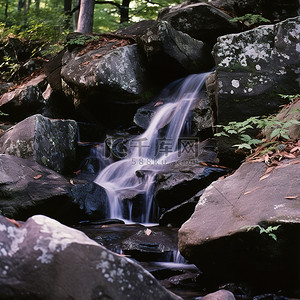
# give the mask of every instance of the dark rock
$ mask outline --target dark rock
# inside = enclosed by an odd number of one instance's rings
[[[6,216],[11,218],[24,220],[35,213],[41,213],[52,217],[57,218],[65,223],[74,222],[78,217],[79,209],[76,210],[69,196],[71,185],[65,178],[51,170],[31,161],[4,154],[0,154],[0,193],[1,197],[0,206],[1,212]]]
[[[58,299],[146,299],[182,299],[165,289],[144,269],[126,258],[113,253],[91,240],[81,232],[67,227],[52,219],[40,215],[36,215],[29,219],[19,228],[0,215],[0,233],[1,253],[0,268],[1,272],[0,285],[0,299],[41,299],[45,300]]]
[[[235,300],[234,294],[229,291],[225,290],[219,290],[216,292],[208,294],[205,296],[200,299],[207,300]]]
[[[145,20],[138,22],[125,28],[117,30],[115,33],[116,34],[120,35],[136,37],[145,34],[148,29],[152,27],[155,23],[155,21],[153,20]]]
[[[71,190],[71,194],[73,199],[73,202],[78,205],[80,209],[85,215],[89,220],[99,220],[107,218],[109,214],[109,205],[106,193],[104,189],[100,186],[92,182],[86,182],[88,183],[78,184],[74,185]]]
[[[19,70],[19,75],[22,77],[26,77],[31,75],[34,71],[39,70],[46,64],[47,60],[40,58],[31,58],[22,65]]]
[[[209,3],[215,6],[226,11],[234,16],[242,16],[248,14],[256,14],[261,15],[266,18],[273,22],[285,20],[285,19],[299,15],[299,1],[297,0],[279,1],[281,0],[264,0],[260,1],[250,0],[245,1],[233,0],[213,0]]]
[[[300,242],[299,238],[300,226],[299,196],[300,192],[299,179],[299,160],[284,160],[272,172],[266,173],[267,166],[261,162],[251,162],[245,163],[232,175],[222,180],[216,181],[209,186],[201,197],[192,216],[179,230],[179,249],[183,256],[191,262],[196,264],[206,277],[213,278],[214,282],[231,282],[236,280],[240,282],[250,282],[256,286],[257,290],[266,291],[277,291],[281,289],[291,289],[299,286],[299,263],[298,254],[300,250]],[[281,225],[270,232],[271,226]]]
[[[0,82],[0,94],[2,94],[8,90],[9,88],[13,86],[13,83],[11,82]]]
[[[1,96],[0,101],[0,107],[2,111],[10,115],[10,120],[21,120],[35,113],[40,113],[45,105],[46,104],[42,94],[45,89],[47,84],[45,79],[45,75],[43,74],[18,87],[12,91],[6,93]]]
[[[223,36],[219,38],[217,43],[214,48],[214,53],[216,64],[216,69],[215,92],[211,99],[217,108],[218,123],[225,124],[230,121],[241,121],[253,116],[268,114],[277,112],[279,108],[285,101],[277,94],[297,94],[299,90],[299,41],[295,38],[298,34],[300,23],[300,17],[296,18],[288,19],[275,25],[261,26],[252,30],[242,33]]]
[[[0,139],[0,153],[3,153],[17,156],[23,158],[32,158],[37,162],[58,172],[70,172],[72,169],[72,164],[75,160],[77,137],[77,125],[75,121],[71,120],[59,120],[46,118],[41,115],[35,115],[25,119],[5,132]]]
[[[212,116],[209,99],[207,97],[204,93],[199,94],[199,99],[196,100],[191,114],[190,120],[191,128],[190,128],[192,136],[201,135],[201,131],[203,131],[207,129],[212,130]],[[140,128],[147,129],[155,113],[160,107],[162,103],[164,104],[172,101],[173,99],[170,97],[163,98],[161,96],[159,99],[157,98],[150,103],[143,106],[138,109],[134,117],[134,121]]]
[[[80,55],[74,51],[65,53],[63,59],[63,65],[61,73],[63,80],[79,94],[77,98],[77,106],[83,99],[98,98],[97,101],[105,102],[110,101],[128,103],[132,103],[143,100],[146,92],[146,83],[144,61],[143,55],[137,45],[129,45],[110,50],[111,45],[108,42],[107,45]]]
[[[240,27],[237,24],[230,22],[231,17],[222,11],[209,4],[203,2],[193,3],[185,2],[176,6],[162,10],[159,15],[159,20],[164,20],[171,24],[172,27],[187,34],[196,39],[204,42],[211,46],[213,46],[219,36],[240,31]]]
[[[159,223],[162,226],[170,224],[173,226],[175,226],[179,227],[190,218],[193,213],[194,213],[195,207],[204,191],[204,190],[199,191],[195,196],[188,200],[180,204],[173,207],[165,212],[160,216]]]
[[[145,51],[149,61],[151,74],[160,80],[164,80],[169,79],[169,82],[173,80],[192,73],[198,73],[210,70],[214,65],[212,57],[210,52],[210,48],[202,42],[194,39],[186,34],[176,30],[166,21],[159,21],[143,35],[138,38],[138,42]]]

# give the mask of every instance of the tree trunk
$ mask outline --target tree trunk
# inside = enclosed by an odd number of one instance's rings
[[[5,19],[9,18],[8,17],[8,8],[9,2],[8,1],[10,0],[6,0],[5,5],[5,11],[4,16],[5,14]]]
[[[84,33],[92,33],[93,29],[93,25],[94,9],[95,1],[93,0],[81,0],[80,7],[79,16],[78,21],[77,32]]]
[[[36,11],[39,11],[40,5],[40,0],[35,0],[35,7]]]
[[[122,4],[120,10],[120,23],[130,22],[129,21],[129,5],[131,0],[122,0]]]
[[[64,0],[64,5],[65,21],[64,28],[67,29],[71,29],[71,20],[72,16],[70,14],[72,7],[72,0]]]

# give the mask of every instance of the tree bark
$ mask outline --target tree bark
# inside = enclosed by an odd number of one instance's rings
[[[64,0],[64,11],[65,17],[64,28],[67,29],[71,29],[71,19],[72,17],[70,13],[72,8],[72,0]]]
[[[120,8],[120,23],[130,22],[129,21],[129,5],[131,1],[132,0],[122,0],[122,4]]]
[[[94,0],[93,0],[81,0],[80,7],[79,16],[78,21],[77,32],[84,33],[92,33],[93,29],[94,8],[95,2]]]

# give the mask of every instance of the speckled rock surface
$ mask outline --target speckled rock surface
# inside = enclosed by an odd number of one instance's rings
[[[137,101],[137,99],[143,98],[143,93],[147,92],[145,86],[146,82],[144,59],[143,54],[136,45],[129,45],[115,49],[106,49],[104,46],[99,49],[90,51],[80,56],[78,51],[66,52],[63,58],[63,66],[61,72],[63,80],[77,93],[79,102],[90,97],[98,97],[97,101],[111,101],[124,102]],[[110,45],[108,43],[106,47]]]
[[[75,121],[71,120],[50,119],[42,116],[43,115],[34,115],[29,117],[7,130],[0,138],[0,153],[12,155],[23,158],[32,158],[37,162],[58,172],[66,172],[72,170],[72,164],[75,159],[75,154],[77,142],[77,125]]]
[[[146,33],[138,39],[139,43],[143,47],[146,54],[152,65],[154,60],[160,60],[156,63],[160,72],[163,72],[164,68],[168,68],[169,72],[173,70],[178,73],[178,77],[191,73],[197,73],[210,70],[213,66],[213,59],[210,52],[210,48],[202,42],[194,39],[188,35],[176,30],[166,21],[158,21],[155,25],[149,29]],[[169,65],[167,62],[169,59]]]
[[[285,101],[277,94],[298,94],[300,86],[300,62],[299,58],[300,52],[300,17],[295,17],[273,25],[261,26],[252,30],[237,34],[233,34],[220,37],[214,48],[214,55],[216,63],[216,68],[215,93],[211,98],[212,102],[216,102],[218,122],[225,124],[230,121],[236,121],[243,120],[251,116],[269,114],[278,111],[279,107]]]
[[[1,246],[0,255],[0,299],[25,299],[61,300],[68,299],[81,300],[104,299],[143,299],[148,300],[159,299],[164,300],[181,299],[160,286],[156,279],[141,267],[128,259],[113,253],[91,240],[81,232],[67,227],[54,220],[41,215],[36,215],[29,219],[19,228],[0,215],[0,242]]]
[[[166,8],[161,11],[159,15],[159,20],[164,20],[171,24],[176,30],[181,31],[198,40],[200,40],[212,46],[213,46],[216,41],[217,37],[226,34],[240,31],[240,26],[229,21],[232,17],[208,3],[201,2],[195,3],[190,3],[188,1],[170,8]]]
[[[254,282],[258,286],[270,289],[274,288],[278,289],[299,286],[300,221],[300,187],[299,182],[300,178],[299,159],[286,159],[271,171],[266,172],[267,166],[262,162],[251,162],[245,163],[232,175],[211,184],[202,195],[191,218],[179,229],[179,249],[182,255],[191,262],[196,264],[205,275],[214,278],[215,282],[224,280],[245,280]],[[280,225],[276,230],[267,232],[260,229]]]
[[[45,105],[46,103],[44,98],[42,94],[46,88],[47,84],[46,75],[43,74],[33,79],[11,91],[4,94],[0,97],[0,103],[1,111],[9,114],[12,120],[21,120],[29,116],[34,113],[40,113]]]

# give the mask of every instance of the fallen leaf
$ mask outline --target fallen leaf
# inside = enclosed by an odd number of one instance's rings
[[[289,196],[283,197],[286,199],[295,199],[299,197],[299,195],[297,196]]]
[[[296,156],[292,154],[288,153],[284,151],[283,150],[282,155],[286,158],[292,159],[296,158]]]
[[[8,218],[5,218],[12,223],[17,227],[20,228],[21,226],[16,220]]]
[[[159,101],[155,103],[154,107],[156,107],[163,104],[163,101]]]
[[[260,181],[265,179],[270,176],[270,173],[268,173],[266,174],[260,178]]]
[[[39,174],[34,177],[33,178],[33,179],[37,179],[36,180],[42,177],[42,176],[43,175]]]
[[[145,231],[145,233],[148,237],[152,232],[152,230],[151,230],[147,228]]]
[[[295,151],[300,151],[300,147],[298,146],[295,147],[290,150],[290,153],[297,152]]]
[[[249,194],[258,189],[259,189],[259,187],[255,187],[255,188],[244,193],[244,195],[245,195]]]
[[[74,183],[73,179],[70,179],[69,181],[73,186],[74,184]]]

